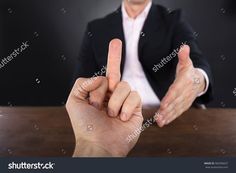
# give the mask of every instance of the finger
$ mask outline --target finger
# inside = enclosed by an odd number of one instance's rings
[[[168,91],[162,100],[160,105],[160,109],[162,110],[167,108],[169,104],[170,104],[178,97],[179,93],[178,94],[178,89],[175,85],[171,85]]]
[[[163,108],[161,103],[161,105],[159,111],[158,111],[160,115],[159,116],[157,120],[156,121],[159,126],[162,127],[166,124],[168,119],[172,116],[173,112],[176,112],[176,106],[181,105],[182,105],[181,99],[182,100],[184,99],[182,98],[184,97],[180,96],[175,99],[169,104],[168,105],[168,106],[164,108]]]
[[[160,108],[159,110],[159,114],[161,115],[157,121],[161,123],[163,123],[161,122],[166,120],[167,119],[165,118],[169,116],[167,115],[175,109],[175,104],[173,103],[169,104],[171,105],[167,105],[169,106],[165,109]]]
[[[181,104],[181,106],[184,102],[186,97],[187,99],[188,93],[186,96],[185,92],[186,93],[189,91],[187,90],[184,91],[185,93],[182,93],[182,92],[179,94],[170,102],[169,103],[166,107],[164,107],[165,105],[165,101],[162,102],[160,106],[160,113],[164,115],[165,115],[173,110],[176,106],[177,105]]]
[[[101,83],[100,87],[99,87],[95,90],[90,92],[89,95],[89,103],[94,106],[94,107],[98,109],[102,109],[105,97],[106,97],[106,95],[108,88],[108,83],[107,78],[103,77],[104,78],[102,83]]]
[[[180,99],[183,101],[183,96],[187,95],[185,94],[191,92],[191,86],[192,81],[187,77],[178,77],[174,82],[169,88],[169,89],[165,97],[162,99],[160,107],[160,110],[162,114],[165,114],[171,111],[168,109],[172,109],[172,105],[171,107],[170,105],[175,102],[175,100]]]
[[[156,121],[160,127],[164,127],[163,126],[166,122],[166,118],[165,118],[175,107],[175,103],[178,98],[182,98],[183,92],[184,91],[180,89],[185,87],[181,85],[183,84],[182,83],[178,83],[174,82],[175,83],[171,85],[166,95],[162,100],[161,102],[159,111],[158,111],[160,115],[158,118],[158,120]]]
[[[120,69],[122,53],[122,44],[121,40],[117,39],[114,39],[110,42],[109,47],[108,55],[107,66],[107,73],[106,75],[108,79],[109,87],[109,91],[114,91],[114,90],[116,86],[120,81],[121,76]]]
[[[181,71],[189,69],[189,68],[194,66],[193,65],[191,58],[190,60],[190,47],[187,45],[183,45],[185,46],[182,46],[178,54],[178,60],[179,60],[177,65],[176,72],[176,76],[180,76],[179,75]]]
[[[184,110],[185,102],[183,99],[183,97],[180,97],[176,99],[170,106],[172,108],[168,109],[168,111],[163,118],[163,123],[166,125],[173,121],[173,120],[181,114],[182,114],[183,108]]]
[[[124,103],[122,108],[120,117],[122,121],[128,121],[131,117],[131,116],[137,112],[139,112],[141,107],[141,99],[139,95],[136,91],[132,91],[126,99]]]
[[[163,114],[159,113],[157,117],[155,119],[158,126],[162,128],[165,124],[165,120],[164,122],[163,117],[164,117]]]
[[[172,113],[174,114],[171,114],[171,113],[166,117],[165,118],[165,124],[167,125],[174,121],[174,120],[180,116],[186,111],[190,108],[194,100],[194,99],[191,98],[191,95],[189,98],[182,101],[181,100],[181,99],[176,101],[176,106]]]
[[[172,112],[170,112],[167,120],[165,120],[165,124],[162,126],[167,125],[168,125],[180,116],[182,114],[177,113],[174,109]]]
[[[162,124],[163,115],[160,113],[160,108],[155,114],[153,121],[156,122],[159,127],[162,127],[163,122]]]
[[[188,66],[192,65],[192,60],[190,58],[190,47],[187,45],[183,45],[185,46],[182,46],[178,54],[178,58],[179,60],[178,64],[182,67]]]
[[[180,105],[176,107],[173,111],[169,113],[165,120],[165,125],[168,125],[182,115],[186,110],[183,106],[184,105]]]
[[[72,91],[70,95],[72,97],[78,101],[88,101],[89,92],[93,91],[99,88],[102,84],[102,83],[106,82],[106,78],[104,77],[95,77],[93,78],[81,78],[77,79],[72,89]]]
[[[184,78],[177,78],[174,82],[169,88],[164,98],[162,99],[161,104],[161,108],[165,109],[170,104],[177,98],[183,95],[185,91],[186,92],[191,86],[191,81],[183,77]]]
[[[170,123],[178,117],[184,112],[190,108],[192,104],[195,99],[195,96],[194,98],[192,93],[191,95],[191,90],[186,89],[185,94],[183,94],[178,97],[164,110],[160,111],[164,116],[163,117],[161,120],[162,122],[160,123],[164,124],[163,123],[167,125],[168,124]],[[175,114],[172,113],[175,112]]]
[[[112,117],[114,117],[118,116],[119,112],[121,109],[124,102],[129,95],[131,90],[131,89],[128,83],[123,81],[119,83],[113,93],[108,103],[108,115]]]

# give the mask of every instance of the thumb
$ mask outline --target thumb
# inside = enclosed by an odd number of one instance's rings
[[[190,58],[190,47],[187,45],[183,45],[180,49],[179,53],[178,54],[178,58],[179,60],[178,65],[179,69],[183,68],[184,67],[188,67],[192,65],[193,65],[192,62],[192,60]]]

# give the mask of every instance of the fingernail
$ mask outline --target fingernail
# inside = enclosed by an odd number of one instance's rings
[[[122,112],[121,115],[121,120],[123,121],[127,121],[127,114],[124,112]]]
[[[164,126],[166,122],[164,119],[162,122],[161,120],[161,125]]]
[[[158,121],[160,122],[157,122],[157,124],[161,129],[164,125],[163,126],[162,121]]]
[[[114,117],[115,116],[113,111],[110,109],[108,109],[108,115],[112,117]]]

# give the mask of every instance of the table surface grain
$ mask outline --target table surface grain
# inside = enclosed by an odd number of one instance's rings
[[[191,109],[170,125],[163,128],[162,129],[154,125],[146,129],[142,134],[135,148],[130,152],[129,156],[134,157],[143,157],[147,156],[154,157],[173,157],[179,156],[194,157],[203,157],[232,156],[236,156],[236,110],[232,109],[209,109],[207,110]],[[69,118],[64,107],[0,107],[0,156],[11,156],[50,157],[70,157],[73,152],[75,140]],[[150,109],[144,111],[144,115],[154,115],[154,110]]]

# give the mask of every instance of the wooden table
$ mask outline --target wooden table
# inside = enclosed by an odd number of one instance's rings
[[[150,127],[143,132],[136,147],[132,150],[129,156],[187,156],[191,157],[198,156],[236,156],[236,110],[230,109],[213,109],[203,110],[191,109],[180,118],[170,125],[162,129],[155,126]],[[14,107],[8,108],[4,107],[0,107],[0,156],[47,156],[51,157],[64,156],[71,156],[73,151],[74,143],[74,136],[68,116],[64,107]],[[145,110],[145,115],[153,115],[154,111],[150,110]]]

